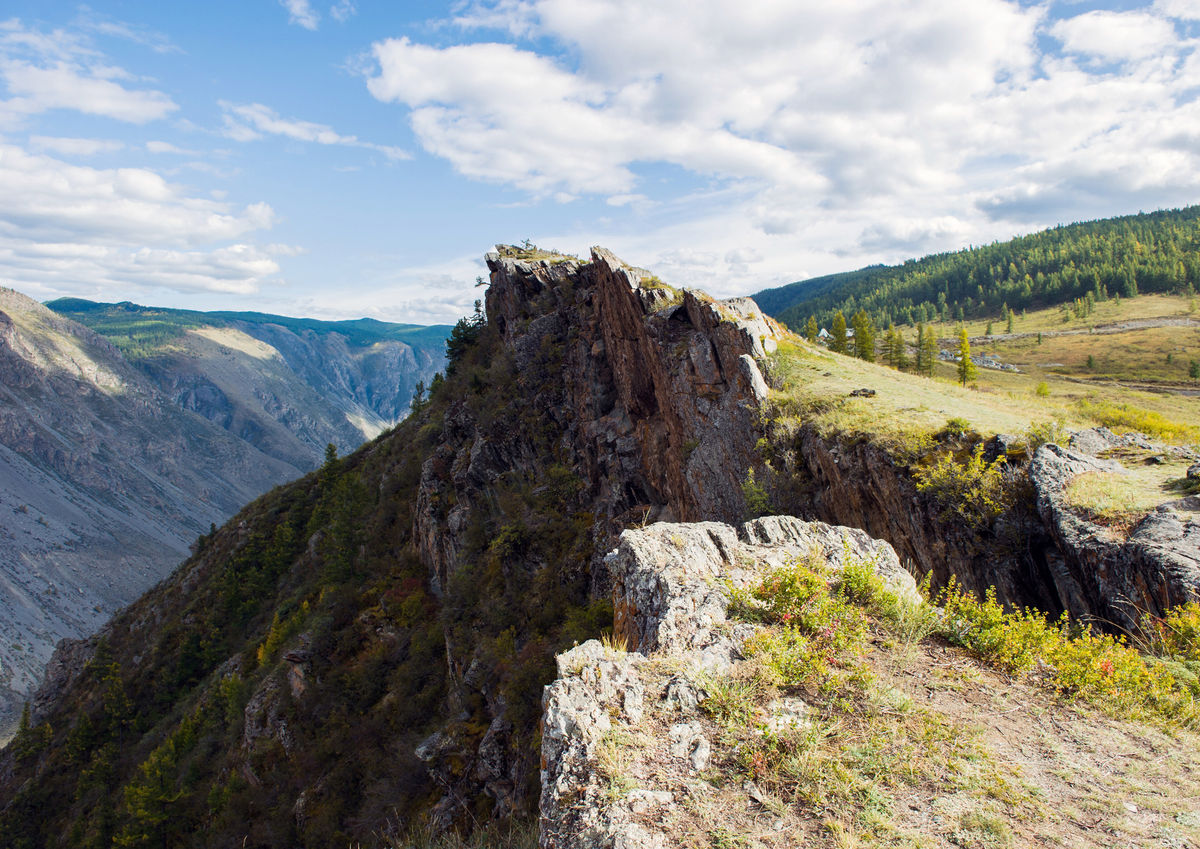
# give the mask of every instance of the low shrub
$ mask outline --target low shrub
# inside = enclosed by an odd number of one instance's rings
[[[1154,411],[1146,410],[1127,403],[1115,403],[1104,399],[1084,398],[1075,403],[1081,413],[1097,423],[1117,431],[1137,431],[1155,437],[1172,441],[1181,441],[1200,438],[1200,429],[1193,426],[1175,422]]]
[[[1119,636],[1097,634],[1071,624],[1065,615],[1056,623],[1049,623],[1042,614],[1032,610],[1007,611],[997,602],[994,590],[989,590],[982,600],[961,590],[953,579],[940,597],[944,607],[944,635],[1010,674],[1022,674],[1036,668],[1048,685],[1065,697],[1082,701],[1114,715],[1132,718],[1154,718],[1169,724],[1193,726],[1200,722],[1200,715],[1195,694],[1155,658],[1144,656]],[[1173,640],[1177,634],[1183,652],[1196,652],[1200,646],[1194,629],[1200,621],[1200,609],[1184,608],[1168,616],[1178,629],[1168,628]]]
[[[1004,474],[1004,457],[989,464],[983,457],[983,446],[979,445],[965,462],[958,460],[953,453],[945,453],[928,465],[915,467],[913,474],[918,492],[931,494],[944,509],[944,517],[955,516],[975,527],[987,525],[1010,506],[1013,499],[1013,492]]]

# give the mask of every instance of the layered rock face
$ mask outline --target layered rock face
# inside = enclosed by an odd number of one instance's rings
[[[858,530],[776,516],[734,527],[722,523],[659,524],[621,534],[619,547],[607,557],[617,614],[616,643],[624,639],[629,652],[612,650],[593,639],[558,656],[558,679],[545,690],[542,745],[541,846],[545,849],[663,849],[674,844],[656,814],[679,802],[679,787],[700,781],[711,750],[699,709],[707,682],[728,671],[741,656],[741,647],[759,626],[726,621],[730,587],[747,587],[793,559],[819,554],[836,572],[848,556],[871,562],[892,592],[915,598],[916,586],[891,547]],[[678,779],[665,787],[645,786],[626,794],[612,794],[604,762],[606,737],[648,719],[667,733],[659,735],[665,767]],[[780,699],[765,724],[799,721],[806,707],[798,699]],[[641,785],[647,777],[633,776]]]
[[[267,456],[204,419],[183,410],[163,396],[104,339],[10,289],[0,293],[0,549],[0,729],[11,726],[60,638],[84,636],[159,580],[187,554],[189,544],[254,496],[301,473],[296,467]]]
[[[641,275],[605,250],[597,247],[586,265],[570,259],[528,261],[489,254],[488,320],[498,328],[515,373],[533,377],[526,385],[537,393],[527,398],[529,413],[554,428],[549,440],[587,489],[581,496],[596,519],[596,586],[604,585],[601,554],[620,530],[633,521],[737,520],[745,514],[742,486],[759,434],[758,413],[768,390],[755,360],[774,348],[780,329],[747,299],[717,302],[685,289],[675,300],[662,289],[640,286]],[[424,465],[416,530],[424,561],[431,567],[436,586],[443,586],[453,572],[467,518],[488,498],[489,485],[508,471],[535,468],[545,462],[533,433],[496,429],[457,408],[447,418],[447,432],[453,437]],[[458,503],[443,516],[436,507],[452,490]],[[557,370],[546,370],[547,351]]]
[[[584,580],[593,599],[610,594],[605,555],[622,529],[636,522],[743,518],[746,509],[742,487],[760,433],[759,411],[768,391],[755,360],[774,347],[779,328],[748,301],[714,302],[702,295],[640,285],[644,275],[598,247],[587,264],[561,257],[533,261],[489,253],[488,322],[500,335],[502,357],[510,358],[520,422],[488,420],[487,411],[473,413],[467,404],[454,404],[443,419],[443,440],[424,465],[417,497],[414,536],[435,592],[444,597],[460,568],[480,557],[472,540],[484,516],[519,532],[525,529],[505,505],[517,479],[530,481],[535,497],[552,487],[562,501],[553,508],[588,523],[579,530],[589,541],[555,562],[545,562],[516,545],[506,550],[505,571],[556,574],[556,581]],[[428,738],[420,751],[439,784],[452,786],[434,816],[451,817],[456,799],[480,779],[502,813],[522,806],[522,758],[501,757],[510,727],[505,705],[480,671],[478,650],[446,630],[453,704],[487,703],[488,732],[467,754],[449,727]],[[473,775],[456,774],[446,763],[471,757],[481,766]]]
[[[1071,447],[1048,444],[1037,449],[1029,472],[1037,494],[1037,509],[1060,550],[1064,565],[1056,574],[1054,583],[1064,606],[1075,618],[1097,618],[1131,631],[1136,630],[1140,616],[1145,613],[1161,616],[1169,608],[1200,598],[1200,504],[1195,496],[1164,504],[1141,520],[1123,540],[1079,515],[1064,504],[1064,491],[1077,475],[1093,472],[1123,474],[1125,469],[1116,461],[1096,458],[1095,453],[1127,444],[1128,437],[1118,437],[1102,428],[1076,434]]]
[[[934,589],[944,586],[952,575],[960,585],[981,594],[993,586],[1000,601],[1017,606],[1033,606],[1054,614],[1064,609],[1053,573],[1059,568],[1054,542],[1030,503],[1020,501],[990,527],[972,527],[945,517],[945,508],[917,491],[911,470],[897,461],[887,450],[868,441],[840,441],[823,437],[810,426],[804,426],[784,449],[771,501],[784,511],[827,522],[860,528],[892,545],[913,575],[930,577]]]

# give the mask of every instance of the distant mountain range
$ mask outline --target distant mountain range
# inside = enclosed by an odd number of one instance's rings
[[[90,634],[113,613],[165,576],[186,554],[196,538],[258,494],[317,467],[329,442],[344,453],[404,417],[417,381],[427,381],[442,367],[447,327],[418,327],[370,321],[323,322],[250,313],[203,313],[66,299],[44,306],[12,290],[0,288],[0,732],[11,725],[59,639]]]
[[[922,321],[1000,317],[1005,307],[1018,310],[1052,306],[1087,297],[1128,296],[1143,292],[1177,292],[1200,283],[1200,206],[1063,225],[1003,242],[914,259],[895,266],[875,265],[854,271],[813,278],[756,293],[752,296],[766,313],[799,331],[811,315],[825,327],[839,309],[848,318],[861,308],[882,328],[890,322],[912,325]]]

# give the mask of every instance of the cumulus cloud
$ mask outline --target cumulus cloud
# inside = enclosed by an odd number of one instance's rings
[[[27,116],[55,109],[67,109],[141,125],[165,117],[179,108],[164,92],[128,87],[130,74],[113,66],[77,35],[57,30],[46,33],[24,27],[18,20],[0,22],[0,79],[7,90],[7,98],[0,101],[0,118],[15,122]]]
[[[237,104],[221,101],[225,135],[234,140],[244,142],[259,140],[266,135],[276,135],[299,141],[328,145],[337,145],[361,148],[381,153],[391,160],[409,159],[412,155],[400,148],[363,141],[352,135],[348,136],[339,134],[329,126],[295,119],[282,118],[273,110],[261,104]]]
[[[1085,11],[1066,4],[1032,4],[1006,0],[916,0],[817,4],[676,0],[478,0],[464,4],[438,33],[457,32],[483,41],[423,43],[403,37],[375,43],[367,87],[378,100],[403,106],[420,145],[471,178],[512,185],[537,198],[596,196],[619,208],[622,224],[592,237],[632,246],[642,264],[656,260],[691,283],[706,272],[686,258],[704,256],[723,274],[747,270],[762,281],[790,279],[773,257],[786,253],[796,276],[844,268],[847,261],[883,261],[1000,238],[1062,221],[1193,202],[1200,196],[1200,51],[1182,20],[1200,20],[1200,0],[1159,0],[1136,11]],[[650,179],[661,165],[682,170],[733,192],[678,205],[669,182]],[[761,263],[737,262],[743,248],[767,258]]]
[[[1061,41],[1068,51],[1094,56],[1104,60],[1122,61],[1158,55],[1171,49],[1178,39],[1173,24],[1161,17],[1143,12],[1125,12],[1093,11],[1060,21],[1050,28],[1050,33]]]
[[[289,12],[289,22],[302,27],[311,31],[317,30],[319,24],[320,16],[311,6],[308,0],[279,0],[281,6]]]
[[[6,199],[0,210],[0,273],[12,280],[44,286],[98,284],[105,281],[165,286],[182,290],[250,291],[279,270],[270,253],[245,243],[226,244],[272,226],[274,210],[262,202],[238,209],[217,200],[189,196],[183,187],[172,184],[153,171],[136,168],[99,169],[67,163],[47,155],[33,154],[12,145],[0,145],[0,196]]]

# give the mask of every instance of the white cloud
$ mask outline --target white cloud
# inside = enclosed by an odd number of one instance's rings
[[[261,104],[237,104],[221,101],[226,136],[237,141],[246,142],[258,140],[265,135],[276,135],[295,140],[326,145],[340,145],[371,150],[381,153],[391,160],[408,159],[411,155],[401,148],[363,141],[354,136],[345,136],[338,133],[329,126],[300,120],[283,118],[271,109]]]
[[[109,153],[124,149],[124,143],[118,140],[112,140],[60,137],[51,137],[36,135],[29,137],[29,142],[35,149],[50,151],[61,155],[89,157],[102,153]]]
[[[1061,41],[1066,49],[1074,53],[1087,54],[1104,59],[1121,61],[1158,55],[1169,50],[1177,40],[1175,29],[1170,22],[1160,17],[1142,12],[1123,12],[1094,11],[1060,21],[1050,28],[1050,33]]]
[[[1185,20],[1200,20],[1200,0],[1157,0],[1153,5],[1153,10],[1168,17]]]
[[[354,0],[340,0],[330,7],[329,14],[338,22],[343,23],[357,13],[357,7]]]
[[[314,32],[318,27],[320,16],[311,6],[308,0],[280,0],[280,4],[289,12],[289,22],[300,26]]]
[[[561,192],[602,198],[620,211],[596,233],[549,234],[557,244],[600,242],[629,247],[637,264],[656,263],[689,284],[725,286],[718,275],[746,273],[763,284],[1002,238],[1062,221],[1193,202],[1200,196],[1200,50],[1172,21],[1200,18],[1200,0],[1162,0],[1135,12],[1084,12],[1053,21],[1049,5],[1002,0],[873,0],[827,4],[732,0],[479,0],[464,5],[438,34],[456,31],[512,43],[425,44],[405,38],[376,42],[366,85],[376,99],[404,106],[420,145],[470,178],[508,184],[542,200]],[[673,198],[675,168],[717,191],[708,197]],[[762,262],[744,262],[742,250],[756,251]]]
[[[226,244],[272,226],[274,213],[265,203],[252,204],[239,210],[216,200],[189,196],[184,188],[168,182],[155,172],[136,168],[97,169],[68,163],[45,155],[31,154],[15,146],[0,145],[0,233],[0,274],[17,282],[69,288],[83,284],[159,285],[182,290],[249,292],[280,269],[271,254],[246,243]]]
[[[158,140],[150,140],[145,143],[145,147],[148,152],[155,154],[169,154],[191,156],[199,155],[197,151],[180,148],[172,143]]]
[[[9,97],[0,101],[0,118],[15,122],[27,116],[55,109],[67,109],[141,125],[164,117],[179,108],[167,94],[154,90],[129,88],[124,84],[131,76],[122,69],[106,64],[101,56],[76,35],[58,30],[48,34],[25,28],[17,19],[0,23],[0,76]]]

